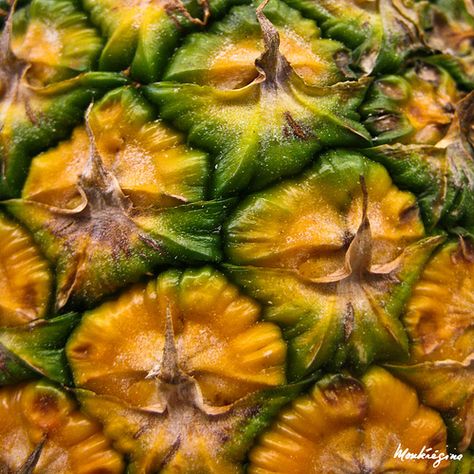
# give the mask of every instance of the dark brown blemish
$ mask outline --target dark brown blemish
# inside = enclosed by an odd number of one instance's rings
[[[90,354],[91,344],[89,343],[85,343],[76,347],[75,347],[73,352],[76,358],[79,359],[84,359],[88,358]]]
[[[197,4],[198,3],[201,7],[203,11],[203,17],[202,19],[194,17],[190,14],[188,10],[184,4],[181,0],[170,0],[162,2],[165,10],[177,28],[181,30],[182,26],[181,23],[175,13],[180,13],[189,21],[193,24],[199,26],[206,26],[209,20],[211,14],[208,0],[198,0]]]
[[[335,53],[334,58],[336,65],[345,78],[350,79],[356,79],[357,77],[355,73],[350,69],[351,60],[351,56],[349,52],[342,50]]]
[[[53,411],[58,411],[58,402],[57,398],[49,394],[41,394],[35,398],[33,402],[34,409],[41,413],[45,415]]]
[[[441,77],[439,70],[433,66],[426,64],[417,64],[415,67],[415,71],[419,78],[427,82],[429,82],[436,86],[439,86]]]
[[[352,303],[348,302],[345,309],[343,317],[344,340],[347,342],[353,332],[355,319],[354,309]]]
[[[410,222],[413,220],[418,218],[419,214],[418,208],[416,204],[411,206],[410,206],[401,211],[400,216],[400,222],[401,224],[405,224]]]
[[[20,468],[15,474],[33,474],[38,463],[45,444],[47,440],[47,436],[43,436],[42,440],[38,444],[34,449]]]
[[[182,437],[178,436],[171,446],[159,465],[156,472],[161,472],[161,470],[169,464],[175,456],[179,449],[181,445],[181,438]]]
[[[305,141],[311,138],[311,134],[306,130],[294,119],[289,111],[285,111],[284,114],[285,119],[287,123],[283,130],[285,137],[288,138],[293,136]]]
[[[378,83],[378,87],[383,94],[392,99],[399,100],[403,99],[405,96],[404,92],[401,88],[400,86],[391,83],[387,81],[381,81]]]
[[[471,239],[467,239],[461,236],[460,235],[457,248],[452,252],[451,257],[452,264],[456,264],[463,260],[469,263],[474,263],[474,245]]]
[[[373,125],[374,128],[377,133],[381,133],[390,131],[396,129],[399,124],[399,117],[393,114],[386,114],[378,117],[374,120]]]

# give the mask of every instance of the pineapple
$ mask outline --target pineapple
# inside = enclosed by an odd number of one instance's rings
[[[0,228],[2,272],[1,287],[0,319],[2,327],[20,326],[36,319],[42,319],[47,315],[52,287],[52,278],[49,266],[36,247],[31,237],[21,226],[7,218],[4,214],[0,214]]]
[[[118,74],[91,71],[93,61],[101,49],[102,41],[98,32],[91,28],[85,14],[76,7],[75,2],[67,0],[63,2],[39,0],[28,5],[20,13],[14,27],[12,14],[7,19],[0,38],[0,92],[2,96],[0,111],[0,143],[2,158],[0,181],[0,197],[18,196],[28,172],[29,163],[36,154],[65,138],[76,123],[80,122],[84,111],[94,97],[104,93],[107,89],[127,82],[126,78]]]
[[[0,473],[70,474],[232,474],[473,473],[474,469],[474,10],[471,0],[263,0],[0,0],[0,387]]]
[[[283,410],[269,431],[264,434],[250,453],[249,473],[286,472],[305,474],[308,465],[314,467],[314,472],[416,472],[431,473],[443,471],[447,464],[444,460],[436,468],[428,460],[411,460],[407,462],[393,456],[398,446],[410,446],[418,450],[422,448],[443,450],[446,443],[446,429],[440,415],[433,410],[419,403],[415,390],[404,384],[379,367],[372,367],[360,380],[343,374],[323,377],[307,394],[299,397],[288,407]],[[400,407],[399,400],[405,401]],[[289,449],[293,453],[288,456]],[[380,393],[386,394],[381,398]]]
[[[31,472],[35,471],[48,472],[102,472],[122,473],[125,465],[123,458],[113,450],[110,442],[102,433],[100,424],[80,412],[75,401],[62,389],[43,379],[2,389],[1,398],[2,425],[0,429],[2,440],[2,458],[0,466],[3,472]]]

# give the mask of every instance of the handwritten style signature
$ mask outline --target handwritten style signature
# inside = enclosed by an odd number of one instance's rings
[[[437,449],[433,451],[433,448],[424,446],[421,449],[418,453],[410,452],[408,448],[403,449],[403,447],[399,444],[393,456],[394,458],[407,461],[410,460],[433,460],[433,467],[436,468],[440,466],[441,462],[446,461],[459,461],[463,458],[463,454],[451,453],[445,453]]]

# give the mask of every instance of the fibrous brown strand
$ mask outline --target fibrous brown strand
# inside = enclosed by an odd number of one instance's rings
[[[272,23],[268,20],[263,11],[270,0],[264,0],[256,10],[256,16],[261,28],[265,49],[261,56],[255,60],[256,69],[260,72],[261,77],[256,79],[257,82],[262,82],[266,89],[275,90],[287,80],[292,70],[291,66],[285,57],[281,53],[279,49],[280,43],[280,37],[278,32]]]
[[[45,445],[48,437],[44,436],[28,457],[27,459],[17,472],[16,474],[33,474],[38,463],[41,455],[43,451]]]
[[[203,17],[202,19],[192,16],[182,1],[183,0],[167,0],[164,5],[166,10],[167,10],[177,25],[177,26],[181,26],[178,20],[174,15],[175,10],[180,13],[189,21],[193,24],[200,26],[206,26],[209,20],[211,14],[208,0],[198,0],[198,4],[200,5],[203,10]]]

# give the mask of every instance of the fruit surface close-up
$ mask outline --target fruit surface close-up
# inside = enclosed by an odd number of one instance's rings
[[[0,474],[474,474],[474,2],[465,0],[0,0]]]

